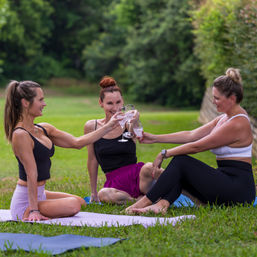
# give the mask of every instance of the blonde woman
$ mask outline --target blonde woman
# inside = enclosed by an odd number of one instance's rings
[[[225,74],[215,79],[212,88],[213,102],[216,106],[218,112],[224,113],[208,123],[192,131],[185,131],[163,135],[153,135],[145,132],[144,136],[143,143],[171,143],[182,144],[180,146],[161,151],[157,156],[153,164],[154,169],[158,169],[161,165],[164,158],[169,158],[174,157],[151,190],[139,201],[125,210],[129,213],[142,213],[150,211],[157,213],[166,213],[167,209],[178,197],[183,189],[204,203],[223,205],[253,203],[256,194],[251,162],[253,137],[249,118],[246,111],[239,105],[243,97],[243,89],[239,70],[230,67]],[[216,156],[218,168],[213,168],[202,162],[187,155],[205,151],[210,149]]]

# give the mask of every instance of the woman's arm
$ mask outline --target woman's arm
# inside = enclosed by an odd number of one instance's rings
[[[13,151],[23,165],[27,176],[27,180],[28,198],[30,211],[33,210],[39,210],[37,198],[37,168],[33,153],[33,149],[34,145],[32,140],[31,139],[31,138],[27,132],[22,130],[18,130],[14,132],[12,142]],[[41,215],[39,211],[35,211],[30,213],[28,219],[30,221],[46,219],[47,218],[42,215]]]
[[[66,148],[72,148],[79,149],[96,141],[119,125],[119,120],[122,120],[115,117],[120,114],[118,113],[113,116],[109,122],[97,130],[84,135],[79,137],[75,137],[72,135],[66,132],[62,131],[47,123],[42,123],[41,125],[46,129],[49,136],[49,137],[55,145]]]
[[[251,128],[249,122],[245,118],[241,117],[237,117],[216,129],[211,133],[200,139],[194,142],[190,142],[167,150],[166,154],[166,158],[172,157],[172,156],[188,154],[193,154],[197,153],[223,146],[227,146],[242,147],[250,145],[252,141],[252,137]],[[163,157],[161,153],[159,153],[154,163],[154,166],[158,167],[162,164]]]
[[[211,132],[216,125],[221,116],[219,116],[219,117],[200,127],[190,131],[183,131],[167,134],[156,135],[144,132],[143,135],[143,139],[139,142],[148,144],[153,143],[168,143],[179,144],[183,144],[196,141],[202,138],[211,133]]]
[[[91,144],[87,146],[88,151],[88,155],[87,166],[90,180],[91,192],[91,202],[99,202],[98,194],[97,189],[97,183],[98,171],[98,167],[99,165],[95,155],[94,149],[94,145],[92,144]],[[95,130],[95,120],[91,120],[87,122],[84,127],[84,134],[86,134],[90,133]]]

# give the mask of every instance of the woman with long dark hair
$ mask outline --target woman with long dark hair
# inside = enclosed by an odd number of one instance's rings
[[[52,192],[45,189],[45,183],[50,177],[51,157],[54,155],[54,146],[79,149],[94,142],[119,125],[119,120],[115,116],[107,123],[101,129],[80,137],[75,137],[70,134],[60,130],[47,123],[34,124],[34,119],[42,115],[43,108],[46,106],[43,91],[38,83],[31,81],[13,81],[9,83],[6,92],[6,97],[4,121],[5,133],[8,140],[11,144],[19,165],[19,178],[11,202],[11,214],[13,219],[33,221],[59,217],[65,217],[74,215],[80,211],[81,205],[85,205],[85,201],[81,197],[61,192]]]

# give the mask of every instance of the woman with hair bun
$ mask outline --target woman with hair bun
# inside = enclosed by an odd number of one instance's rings
[[[120,142],[120,140],[124,131],[121,127],[117,127],[108,133],[102,138],[93,143],[88,146],[88,160],[87,165],[90,177],[91,191],[91,201],[99,201],[118,204],[122,204],[127,202],[136,200],[147,192],[150,188],[154,180],[158,177],[162,170],[158,168],[153,177],[152,171],[153,167],[151,162],[145,164],[141,162],[137,163],[135,139],[131,138],[126,142]],[[104,76],[100,82],[101,91],[100,92],[99,103],[105,114],[104,118],[87,121],[84,127],[84,134],[91,133],[100,129],[122,108],[124,103],[121,90],[114,79],[112,77]],[[98,166],[100,165],[106,176],[106,181],[103,188],[98,193],[97,188]],[[133,127],[133,121],[138,120],[139,116],[137,110],[131,123]],[[125,125],[125,130],[127,129]]]
[[[73,216],[80,211],[82,205],[86,205],[84,199],[78,196],[60,192],[53,192],[45,190],[45,183],[50,177],[51,157],[54,155],[54,145],[65,148],[72,148],[79,149],[94,142],[112,130],[119,126],[119,119],[115,116],[99,130],[79,137],[75,137],[68,133],[62,131],[47,123],[34,124],[34,119],[42,115],[43,108],[46,106],[44,99],[44,94],[39,84],[32,81],[21,81],[23,82],[11,81],[7,87],[6,94],[4,121],[5,133],[8,140],[11,144],[19,165],[19,177],[16,188],[13,195],[10,208],[13,220],[24,220],[33,221],[44,220],[50,218]]]
[[[145,143],[174,143],[182,145],[167,150],[163,150],[157,156],[153,164],[154,169],[159,169],[164,158],[173,158],[156,183],[148,193],[139,201],[126,209],[126,213],[144,213],[150,211],[157,213],[166,213],[168,208],[178,197],[183,189],[204,204],[230,205],[237,204],[251,204],[255,199],[256,194],[251,162],[253,137],[250,124],[250,120],[246,112],[239,104],[243,98],[243,89],[239,70],[230,67],[226,72],[226,74],[215,79],[212,88],[213,102],[216,106],[218,112],[224,113],[208,123],[192,131],[185,131],[163,135],[156,135],[145,133],[142,142]],[[210,149],[216,156],[218,168],[213,168],[202,162],[187,155],[205,151]]]

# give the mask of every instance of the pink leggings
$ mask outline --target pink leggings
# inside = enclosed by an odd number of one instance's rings
[[[18,184],[17,185],[13,195],[11,202],[10,211],[11,209],[11,215],[13,220],[22,220],[24,213],[29,206],[28,191],[27,187],[26,186],[22,186]],[[37,191],[38,191],[37,195],[38,201],[41,201],[46,200],[45,187],[45,185],[41,186],[38,186]]]

